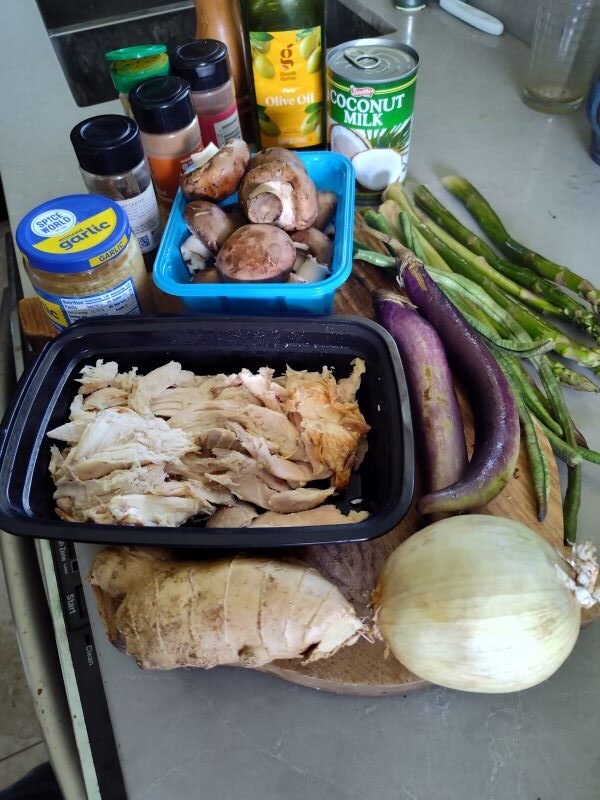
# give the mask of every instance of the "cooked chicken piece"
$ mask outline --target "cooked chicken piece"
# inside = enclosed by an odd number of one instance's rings
[[[220,428],[214,428],[206,433],[196,437],[197,444],[200,446],[203,452],[210,453],[216,448],[223,449],[239,449],[239,444],[236,435],[231,431]]]
[[[153,465],[122,470],[115,470],[104,477],[82,481],[64,474],[60,479],[55,479],[56,489],[53,496],[57,500],[63,498],[69,498],[72,503],[71,507],[77,509],[83,509],[107,502],[113,494],[142,494],[151,493],[165,482],[167,475],[162,465]]]
[[[169,420],[169,426],[186,431],[200,440],[213,429],[233,430],[237,436],[240,429],[248,436],[259,438],[271,449],[285,458],[304,454],[297,427],[283,414],[258,405],[242,405],[229,401],[213,401],[199,402],[195,407],[172,416]],[[311,470],[305,472],[309,477],[303,480],[311,479],[313,475]]]
[[[357,446],[370,429],[355,402],[343,402],[338,401],[336,381],[328,369],[324,367],[321,374],[295,371],[288,367],[285,385],[290,395],[283,405],[289,417],[298,424],[308,457],[315,470],[324,463],[334,472],[334,485],[338,490],[346,487],[349,481]],[[355,369],[359,369],[362,363],[360,359],[356,359]]]
[[[199,501],[204,513],[211,514],[215,511],[216,506],[230,506],[236,501],[230,491],[219,485],[206,480],[198,480],[190,479],[181,481],[171,480],[155,487],[151,493],[154,495],[168,497],[172,496],[189,497]]]
[[[271,453],[264,438],[249,435],[241,425],[232,425],[238,439],[243,448],[263,467],[280,479],[302,485],[315,478],[313,468],[307,463],[295,462]]]
[[[367,511],[352,511],[347,515],[342,514],[334,505],[324,505],[310,510],[287,514],[268,512],[261,514],[252,521],[250,527],[277,527],[323,525],[332,525],[356,523],[365,520],[369,516]]]
[[[351,375],[346,378],[343,378],[337,381],[337,398],[342,403],[350,403],[356,401],[356,395],[360,387],[362,375],[366,372],[366,365],[362,359],[356,358],[351,362],[353,367]]]
[[[63,473],[64,456],[58,448],[53,444],[50,451],[51,453],[49,467],[49,471],[55,483]]]
[[[110,386],[118,374],[118,364],[115,362],[108,362],[105,364],[102,359],[99,359],[94,366],[87,365],[82,368],[81,373],[82,377],[76,381],[81,384],[79,391],[80,394],[87,395],[99,389]]]
[[[74,398],[70,407],[70,422],[51,430],[47,433],[47,437],[71,443],[78,442],[88,424],[96,418],[96,413],[92,411],[84,411],[84,397],[78,394]]]
[[[195,499],[183,497],[161,497],[139,494],[114,496],[108,504],[108,508],[118,524],[140,526],[154,526],[177,527],[181,525],[191,518],[201,513],[201,502]]]
[[[151,402],[151,411],[158,416],[170,417],[185,411],[194,409],[203,403],[225,400],[233,401],[244,404],[256,404],[260,402],[241,385],[237,376],[215,376],[214,382],[209,380],[199,385],[172,388],[168,388]],[[234,377],[237,383],[232,383]]]
[[[273,377],[274,371],[268,367],[259,368],[257,375],[243,368],[239,375],[245,388],[262,401],[265,407],[280,412],[282,411],[281,400],[287,396],[286,390],[281,386],[273,381]]]
[[[193,373],[182,369],[179,363],[172,361],[148,373],[139,379],[129,397],[129,407],[143,416],[152,416],[151,404],[154,399],[159,397],[164,391],[173,386],[181,386],[193,382],[195,377]]]
[[[331,487],[323,490],[312,488],[299,488],[276,493],[270,498],[269,507],[272,511],[286,514],[314,509],[319,506],[335,492],[335,488]]]
[[[78,442],[70,451],[65,460],[64,468],[69,469],[74,477],[83,480],[102,477],[115,469],[125,469],[131,466],[147,464],[160,464],[197,450],[191,438],[185,432],[170,428],[163,420],[156,418],[145,419],[129,409],[107,409],[97,414],[95,419],[87,426]]]
[[[206,523],[206,528],[236,528],[247,527],[259,513],[253,506],[242,501],[239,501],[230,507],[218,509],[210,518]]]
[[[84,411],[98,411],[110,408],[127,405],[128,392],[114,386],[109,386],[98,390],[87,396],[83,404]]]

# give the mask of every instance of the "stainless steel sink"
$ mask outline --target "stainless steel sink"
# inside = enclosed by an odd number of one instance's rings
[[[37,0],[51,41],[77,106],[84,107],[116,98],[104,56],[106,51],[130,45],[159,42],[171,45],[194,36],[195,26],[194,1],[170,2],[144,9],[147,0],[93,0],[84,4],[79,0]],[[327,46],[332,46],[351,39],[392,33],[394,29],[355,0],[349,0],[347,5],[337,0],[329,0],[327,4],[326,33]]]

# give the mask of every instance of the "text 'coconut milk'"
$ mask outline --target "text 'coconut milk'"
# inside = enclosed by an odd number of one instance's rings
[[[332,150],[344,154],[353,162],[357,181],[357,201],[362,202],[375,202],[389,183],[404,180],[407,170],[416,81],[419,59],[415,49],[392,40],[375,38],[350,41],[332,48],[327,55],[327,92],[328,140]]]

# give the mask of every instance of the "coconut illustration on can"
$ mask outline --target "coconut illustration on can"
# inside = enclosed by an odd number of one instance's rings
[[[352,161],[357,179],[357,201],[369,203],[375,202],[383,190],[392,182],[404,180],[407,170],[416,81],[419,59],[415,50],[406,45],[388,39],[363,39],[344,43],[330,50],[327,57],[327,79],[328,139],[331,149],[344,155]]]

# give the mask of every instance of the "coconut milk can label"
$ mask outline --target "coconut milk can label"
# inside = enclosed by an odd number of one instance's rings
[[[321,81],[323,57],[321,27],[317,27],[287,31],[265,32],[249,32],[252,55],[252,65],[261,143],[261,147],[278,146],[307,147],[320,144],[322,140],[322,90]]]
[[[373,85],[363,85],[344,80],[329,72],[328,77],[328,136],[331,149],[345,155],[352,161],[359,185],[368,191],[358,194],[359,199],[372,199],[369,193],[382,191],[390,183],[403,180],[406,176],[416,81],[416,74],[401,82],[390,82]]]

